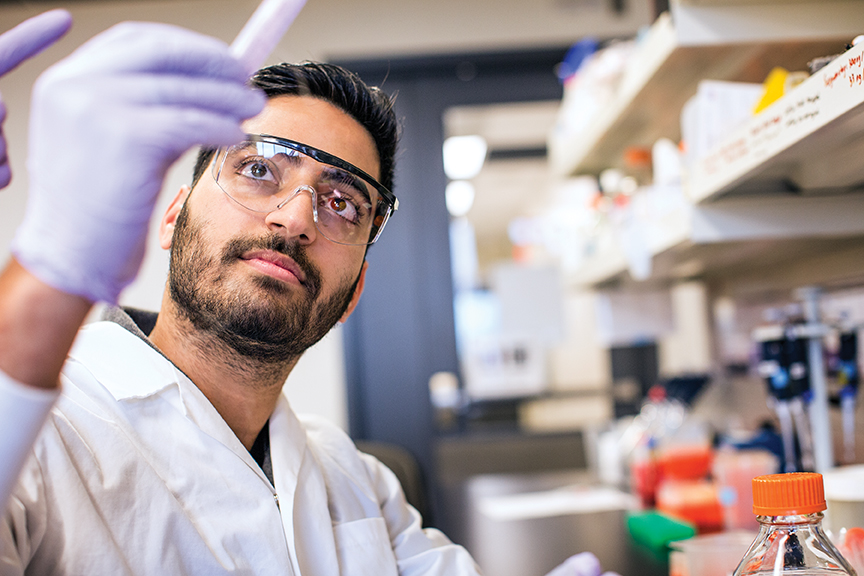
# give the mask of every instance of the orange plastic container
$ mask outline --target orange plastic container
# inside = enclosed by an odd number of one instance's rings
[[[637,460],[631,464],[631,478],[632,488],[635,494],[639,496],[641,502],[643,507],[648,508],[654,507],[656,499],[656,493],[658,482],[657,466],[656,461],[649,459]]]
[[[724,518],[723,511],[716,486],[712,482],[705,480],[670,480],[662,483],[658,488],[656,502],[658,510],[691,522],[696,525],[697,529],[700,534],[722,531],[724,524]]]
[[[658,466],[658,476],[660,480],[670,479],[687,480],[696,480],[706,478],[711,470],[713,453],[710,446],[698,444],[686,445],[674,446],[663,449],[658,456],[657,462]]]

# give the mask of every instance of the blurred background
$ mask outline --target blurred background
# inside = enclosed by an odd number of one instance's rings
[[[864,127],[861,52],[853,41],[864,29],[864,1],[849,0],[490,0],[422,2],[310,0],[268,61],[321,60],[343,64],[394,96],[403,130],[394,186],[401,207],[370,252],[366,291],[355,314],[306,354],[287,382],[286,393],[296,411],[325,415],[395,470],[427,521],[468,547],[490,576],[543,574],[573,553],[591,549],[610,568],[626,574],[665,574],[674,568],[651,513],[657,509],[685,526],[685,536],[753,529],[748,480],[758,472],[852,468],[864,458],[857,394],[860,330],[864,320],[864,204],[860,127]],[[0,1],[0,27],[4,30],[46,9],[61,6],[72,11],[75,26],[63,41],[0,80],[9,115],[4,124],[15,179],[0,196],[0,253],[6,254],[25,204],[28,98],[37,74],[97,33],[124,19],[171,22],[230,42],[257,6],[256,0]],[[152,310],[159,308],[168,262],[153,233],[141,276],[123,295],[122,304]],[[192,153],[171,169],[157,213],[192,175]]]

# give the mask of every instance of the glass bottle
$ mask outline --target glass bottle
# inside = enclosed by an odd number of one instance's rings
[[[822,513],[826,508],[822,476],[815,473],[789,473],[760,476],[753,479],[753,510],[760,525],[759,533],[732,576],[840,576],[845,575],[856,576],[855,572],[822,530]]]

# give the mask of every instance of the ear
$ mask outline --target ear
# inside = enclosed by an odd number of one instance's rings
[[[185,202],[188,197],[191,190],[188,185],[183,185],[174,198],[163,216],[160,223],[159,238],[161,247],[166,250],[171,247],[177,217]]]
[[[365,282],[365,276],[368,266],[368,261],[364,260],[356,286],[353,294],[348,306],[339,321],[340,323],[344,323],[349,317],[358,303],[364,288]]]

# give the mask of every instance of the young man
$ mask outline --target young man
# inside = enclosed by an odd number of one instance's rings
[[[98,37],[41,77],[34,92],[28,210],[12,246],[15,257],[0,278],[0,458],[11,465],[0,474],[0,500],[8,502],[0,533],[0,574],[128,574],[467,575],[479,573],[468,553],[435,530],[422,530],[418,513],[407,505],[395,476],[375,459],[359,453],[345,434],[325,421],[297,418],[282,393],[282,385],[301,354],[353,311],[363,289],[366,247],[376,239],[396,205],[391,186],[397,127],[388,98],[338,67],[312,64],[265,68],[251,82],[267,94],[266,102],[243,86],[243,74],[221,43],[171,27],[127,23]],[[89,324],[71,341],[93,301],[113,301],[136,272],[155,197],[170,163],[193,143],[209,145],[198,159],[192,188],[182,187],[160,222],[160,243],[171,252],[171,268],[160,311],[156,319],[115,312],[115,321]]]

